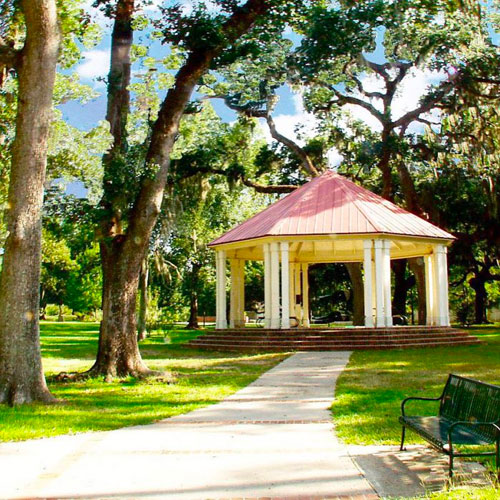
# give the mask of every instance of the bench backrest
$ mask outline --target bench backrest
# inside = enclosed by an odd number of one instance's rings
[[[451,374],[450,374],[444,390],[440,406],[439,414],[453,420],[473,422],[478,421],[500,423],[500,386],[485,383],[475,380]],[[473,430],[481,435],[489,441],[494,441],[496,434],[496,430],[491,426],[479,426]]]

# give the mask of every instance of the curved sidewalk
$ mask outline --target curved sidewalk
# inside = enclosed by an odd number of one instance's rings
[[[109,432],[91,433],[15,443],[0,443],[0,498],[61,498],[150,497],[179,499],[280,498],[377,498],[373,490],[354,464],[345,446],[338,442],[334,434],[329,407],[332,401],[336,379],[349,359],[349,352],[309,352],[295,354],[266,373],[253,383],[218,404],[150,425],[131,427]]]

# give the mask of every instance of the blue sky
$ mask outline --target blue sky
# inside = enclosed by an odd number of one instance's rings
[[[102,42],[91,50],[84,51],[82,61],[75,69],[79,75],[82,82],[90,85],[101,95],[83,106],[76,102],[69,102],[61,106],[64,118],[73,125],[81,129],[88,130],[105,118],[106,108],[105,84],[98,79],[107,76],[109,67],[110,33],[109,21],[98,16],[99,22],[104,28]],[[295,138],[295,127],[300,124],[313,133],[315,122],[314,117],[304,112],[300,96],[292,93],[288,87],[283,87],[278,92],[280,99],[274,111],[273,116],[278,130],[286,136]],[[393,115],[395,119],[416,106],[429,84],[438,82],[445,75],[428,71],[416,70],[405,78],[401,93],[394,102]],[[352,106],[348,111],[355,117],[364,121],[375,130],[380,127],[377,121],[365,110]],[[219,116],[224,120],[230,122],[235,120],[236,114],[227,108],[221,100],[212,100],[211,102]],[[385,61],[382,42],[383,36],[383,29],[378,32],[378,41],[376,50],[367,56],[376,63]],[[150,55],[159,59],[165,57],[168,53],[168,48],[155,41],[150,50]],[[373,76],[368,76],[363,79],[363,83],[368,90],[380,90],[380,82]],[[341,158],[332,151],[330,156],[331,164],[337,164]],[[495,33],[494,38],[495,43],[499,43],[499,35]],[[162,0],[154,0],[153,8]],[[81,194],[81,188],[76,188],[76,194]],[[299,39],[291,33],[291,38]],[[380,105],[374,100],[373,105]],[[185,1],[186,6],[190,2]],[[268,134],[265,126],[264,131]],[[93,2],[89,0],[88,5]]]

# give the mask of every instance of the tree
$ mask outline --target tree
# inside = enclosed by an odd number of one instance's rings
[[[54,399],[47,389],[42,369],[39,340],[39,293],[41,234],[41,213],[49,126],[52,108],[52,97],[60,39],[59,25],[55,0],[22,0],[21,5],[26,31],[24,46],[19,50],[7,45],[0,45],[1,68],[13,69],[17,72],[19,85],[16,124],[16,135],[13,146],[8,197],[7,229],[9,233],[5,244],[3,265],[0,280],[0,402],[13,405],[36,401],[50,402]]]
[[[114,19],[110,71],[108,79],[108,99],[107,118],[113,138],[113,146],[103,160],[104,170],[104,191],[100,229],[100,237],[103,277],[103,319],[101,324],[97,357],[94,365],[86,375],[102,375],[107,378],[127,375],[144,376],[152,373],[143,363],[138,349],[136,330],[136,300],[141,266],[147,252],[150,237],[160,212],[170,168],[170,161],[180,122],[187,108],[191,94],[202,77],[209,69],[225,64],[250,50],[258,55],[258,38],[280,31],[289,12],[300,6],[301,2],[250,0],[241,5],[233,2],[219,1],[220,12],[212,16],[202,2],[190,15],[185,15],[178,6],[164,10],[165,24],[160,26],[165,41],[172,43],[182,51],[182,64],[160,107],[157,118],[152,124],[143,156],[136,158],[138,170],[133,171],[127,135],[127,124],[130,106],[129,92],[134,11],[138,7],[133,0],[120,0],[110,9]]]
[[[422,140],[424,124],[433,127],[438,125],[432,115],[443,113],[452,95],[463,91],[469,80],[469,68],[481,60],[491,67],[495,66],[491,43],[475,2],[432,2],[412,0],[393,3],[375,2],[360,2],[349,4],[346,9],[317,7],[312,21],[304,26],[304,39],[292,57],[295,71],[293,82],[306,86],[305,98],[306,106],[322,120],[323,133],[332,132],[331,144],[336,146],[345,157],[341,169],[361,178],[376,165],[381,179],[381,195],[391,200],[405,205],[406,209],[424,218],[430,213],[418,191],[418,165],[425,161],[427,150]],[[396,111],[396,100],[407,80],[418,72],[428,75],[429,83],[418,103],[408,110]],[[411,283],[406,277],[406,262],[394,262],[392,267],[395,275],[397,292],[393,306],[395,311],[404,313],[407,292]],[[419,259],[409,259],[409,265],[416,278],[419,302],[419,322],[425,322],[425,290],[423,265]],[[370,115],[379,130],[369,130],[353,120],[346,119],[345,109],[356,109]],[[378,46],[383,48],[383,61],[370,54]],[[440,217],[432,220],[440,225]]]
[[[56,303],[59,307],[59,321],[63,321],[62,311],[62,307],[66,302],[68,281],[70,276],[70,272],[78,267],[77,263],[72,259],[70,249],[67,245],[64,239],[58,239],[56,235],[44,229],[42,241],[42,263],[40,287],[41,293],[41,304],[43,312],[47,303]]]

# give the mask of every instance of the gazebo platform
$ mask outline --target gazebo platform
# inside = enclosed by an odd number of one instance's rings
[[[251,351],[324,351],[347,350],[377,350],[451,346],[460,345],[475,345],[480,343],[479,339],[463,331],[449,327],[423,326],[399,326],[395,327],[371,328],[362,327],[346,328],[318,328],[279,330],[256,328],[217,330],[213,333],[205,334],[189,342],[190,347],[209,350],[246,352]]]

